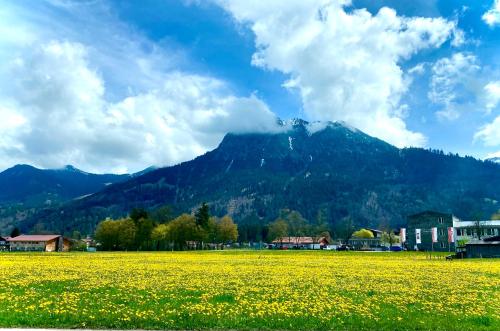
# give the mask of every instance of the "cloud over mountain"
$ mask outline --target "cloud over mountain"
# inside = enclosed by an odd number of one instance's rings
[[[97,39],[91,44],[86,44],[89,40],[75,31],[80,27],[78,22],[73,24],[66,22],[66,30],[56,34],[57,29],[28,24],[20,19],[14,23],[22,28],[17,36],[0,40],[1,49],[12,48],[13,52],[0,53],[2,80],[0,84],[0,152],[0,169],[15,163],[30,163],[45,167],[57,167],[71,163],[87,170],[99,172],[108,171],[119,172],[136,171],[151,165],[169,165],[190,159],[216,146],[226,132],[272,131],[276,129],[276,117],[256,95],[236,96],[226,82],[210,76],[184,72],[172,68],[168,61],[176,61],[176,55],[163,54],[145,40],[131,33],[127,42],[120,44],[129,30],[118,24],[108,26],[109,34],[92,31]],[[19,9],[11,8],[11,15],[2,14],[12,20]],[[75,7],[63,8],[72,12]],[[0,32],[7,29],[2,25]]]
[[[308,118],[314,120],[343,120],[355,125],[368,133],[386,140],[398,146],[425,144],[426,137],[407,128],[404,116],[407,106],[400,100],[408,90],[409,82],[406,78],[400,63],[422,50],[436,48],[449,41],[458,45],[464,37],[455,22],[440,18],[405,17],[397,15],[394,10],[384,7],[374,15],[363,9],[350,8],[350,1],[281,1],[250,3],[246,1],[222,1],[218,2],[240,23],[249,25],[255,35],[256,51],[252,59],[253,65],[270,70],[278,70],[291,77],[283,85],[288,88],[297,89],[301,96],[304,110]]]

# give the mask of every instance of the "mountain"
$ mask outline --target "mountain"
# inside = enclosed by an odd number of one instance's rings
[[[408,214],[428,209],[450,212],[466,219],[479,211],[488,216],[498,210],[500,198],[500,165],[457,155],[446,155],[442,152],[413,148],[399,149],[381,140],[372,137],[343,123],[309,123],[299,120],[281,123],[283,129],[278,133],[227,134],[216,149],[194,159],[171,167],[157,169],[123,182],[107,186],[102,191],[68,203],[60,208],[44,210],[22,224],[26,230],[35,226],[65,232],[77,229],[85,233],[92,233],[98,221],[108,216],[115,217],[123,216],[134,207],[154,208],[166,204],[172,205],[177,212],[193,211],[203,200],[210,204],[212,212],[218,215],[231,214],[240,224],[250,218],[266,222],[276,218],[280,210],[286,208],[300,211],[308,220],[313,220],[320,214],[333,224],[347,216],[352,217],[358,226],[377,226],[381,224],[403,225]]]
[[[119,175],[107,174],[101,175],[86,173],[72,166],[67,166],[61,169],[40,169],[27,165],[17,165],[0,173],[0,203],[20,203],[37,204],[37,201],[52,201],[57,202],[64,201],[84,195],[97,192],[106,186],[129,178],[129,175]]]
[[[130,175],[118,175],[108,174],[100,175],[87,173],[76,168],[70,165],[60,169],[39,169],[29,165],[17,165],[0,173],[0,230],[9,228],[33,214],[41,208],[58,206],[69,200],[87,195],[98,191],[109,185],[128,179]]]

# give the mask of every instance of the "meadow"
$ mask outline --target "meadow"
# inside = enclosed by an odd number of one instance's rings
[[[423,253],[365,253],[318,251],[206,251],[200,252],[116,253],[0,253],[0,327],[44,327],[146,329],[257,329],[296,330],[313,329],[372,330],[500,330],[500,260],[461,260],[427,259]]]

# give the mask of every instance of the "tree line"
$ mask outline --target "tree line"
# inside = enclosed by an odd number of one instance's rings
[[[171,215],[171,209],[165,207],[150,214],[144,209],[134,209],[127,218],[117,219],[107,219],[99,223],[96,228],[95,237],[100,244],[102,250],[176,250],[216,248],[222,249],[225,244],[236,241],[238,237],[238,228],[230,216],[220,218],[210,215],[209,206],[204,202],[194,215],[182,214],[174,219]]]
[[[324,236],[330,243],[334,238],[346,242],[352,237],[370,237],[373,233],[364,229],[355,232],[354,219],[349,216],[343,218],[332,224],[324,211],[320,210],[314,219],[308,220],[301,215],[297,210],[281,209],[275,221],[267,222],[256,215],[251,215],[240,220],[237,226],[230,216],[218,217],[211,215],[209,206],[204,202],[193,214],[182,214],[173,218],[171,207],[166,206],[150,212],[143,209],[133,209],[128,217],[116,220],[106,219],[98,224],[95,234],[95,238],[100,244],[102,250],[175,250],[198,249],[222,249],[225,244],[237,242],[278,242],[287,237],[311,237],[316,244]],[[393,231],[388,230],[383,232],[389,242],[395,242]]]

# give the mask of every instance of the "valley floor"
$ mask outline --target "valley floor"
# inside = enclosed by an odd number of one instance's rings
[[[372,254],[349,252],[314,251],[205,251],[200,252],[116,253],[0,253],[0,327],[148,329],[252,329],[296,330],[313,329],[367,330],[500,330],[500,260],[460,260],[428,259],[424,253],[386,253]]]

